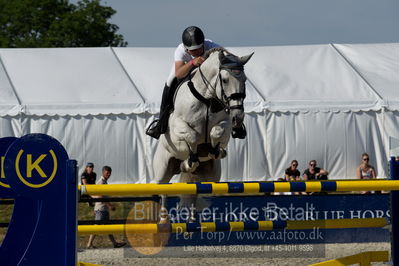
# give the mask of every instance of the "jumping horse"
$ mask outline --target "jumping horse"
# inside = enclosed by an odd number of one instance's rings
[[[175,94],[174,103],[174,109],[169,118],[169,126],[165,134],[161,135],[154,157],[153,163],[155,178],[152,183],[168,183],[174,175],[180,174],[179,182],[219,182],[221,175],[221,159],[227,156],[226,148],[233,132],[233,138],[236,128],[238,133],[244,126],[244,100],[246,96],[244,66],[249,60],[253,54],[242,57],[235,56],[223,48],[215,48],[208,51],[205,55],[206,59],[203,64],[191,73],[185,81],[181,83]],[[181,196],[180,206],[194,206],[198,195]],[[167,222],[168,218],[166,207],[166,195],[161,195],[161,223]],[[195,211],[191,211],[189,221],[195,221]],[[246,136],[241,134],[240,139]]]

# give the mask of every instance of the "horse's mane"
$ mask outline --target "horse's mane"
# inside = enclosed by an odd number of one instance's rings
[[[217,47],[213,48],[205,52],[203,57],[206,59],[214,52],[221,52],[219,51],[230,53],[223,47]]]

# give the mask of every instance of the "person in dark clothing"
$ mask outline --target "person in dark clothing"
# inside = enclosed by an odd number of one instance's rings
[[[94,171],[94,164],[90,162],[88,164],[87,162],[85,169],[81,175],[81,184],[84,185],[92,184],[96,184],[96,178],[97,176],[95,172]]]
[[[317,167],[317,163],[316,160],[311,160],[309,163],[309,168],[304,171],[303,176],[305,181],[312,180],[327,180],[328,173],[329,172],[324,169]]]
[[[285,181],[295,181],[300,180],[300,172],[297,168],[298,166],[298,162],[297,160],[293,160],[291,163],[290,167],[285,170]]]
[[[88,164],[87,162],[85,169],[81,175],[81,184],[84,185],[92,185],[96,184],[96,178],[97,176],[95,172],[94,171],[94,164],[90,162]],[[84,195],[80,196],[80,199],[91,199],[92,197],[88,195]],[[92,202],[88,202],[89,206],[94,206],[94,203]]]

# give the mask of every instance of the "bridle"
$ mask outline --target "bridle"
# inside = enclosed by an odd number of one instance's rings
[[[218,81],[220,82],[221,94],[221,100],[216,96],[210,98],[206,98],[196,90],[194,85],[191,79],[193,75],[189,75],[189,80],[187,84],[191,92],[198,100],[206,105],[207,109],[206,113],[205,138],[205,143],[207,143],[208,136],[209,108],[213,114],[224,109],[227,114],[230,114],[230,110],[235,109],[244,111],[243,100],[246,96],[245,89],[246,89],[245,84],[246,77],[245,77],[243,64],[238,63],[228,57],[233,55],[224,56],[223,52],[219,52],[219,57],[220,65],[217,77],[213,86],[207,78],[206,78],[201,69],[201,66],[198,67],[198,71],[201,76],[201,78],[205,85],[207,90],[210,91],[210,87],[216,94],[216,86]],[[235,78],[240,82],[241,87],[241,83],[244,89],[243,92],[236,92],[229,95],[226,95],[221,74],[221,70],[226,70]],[[234,100],[237,101],[241,100],[242,98],[241,104],[231,105],[230,102]]]
[[[188,84],[190,90],[196,98],[212,109],[211,112],[217,112],[223,109],[229,114],[232,109],[244,110],[243,100],[246,96],[245,89],[245,82],[246,78],[244,73],[244,69],[243,65],[236,62],[230,59],[229,55],[225,56],[221,56],[219,53],[219,59],[221,63],[219,69],[217,78],[214,85],[206,78],[202,71],[201,66],[197,67],[202,80],[205,85],[207,90],[210,91],[210,87],[216,94],[216,86],[219,80],[221,91],[221,100],[217,96],[209,99],[200,94],[195,88],[191,80],[191,75]],[[229,95],[226,95],[221,74],[222,69],[228,71],[230,75],[237,79],[244,88],[243,92],[236,92]],[[230,102],[234,100],[237,101],[242,100],[242,104],[231,105]]]
[[[227,107],[228,113],[229,113],[231,109],[238,109],[244,111],[243,100],[246,96],[246,91],[245,82],[246,78],[244,73],[244,69],[243,65],[238,65],[238,64],[230,66],[231,65],[223,65],[223,64],[219,67],[219,71],[218,78],[220,82],[221,91],[222,95],[222,99],[227,103]],[[233,93],[228,96],[226,94],[223,85],[221,74],[221,70],[225,70],[227,71],[242,84],[243,88],[243,92],[237,92]],[[229,101],[235,100],[237,101],[242,100],[242,104],[231,105]]]

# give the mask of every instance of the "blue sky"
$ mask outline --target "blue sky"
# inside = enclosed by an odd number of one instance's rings
[[[176,46],[181,41],[181,34],[185,27],[192,25],[196,25],[202,28],[207,38],[211,39],[224,46],[252,46],[275,45],[319,44],[332,43],[366,43],[399,42],[399,0],[203,0],[196,1],[170,0],[102,0],[102,4],[113,7],[117,12],[111,21],[120,27],[119,33],[123,34],[129,46],[170,47]],[[76,4],[77,0],[70,1]]]

